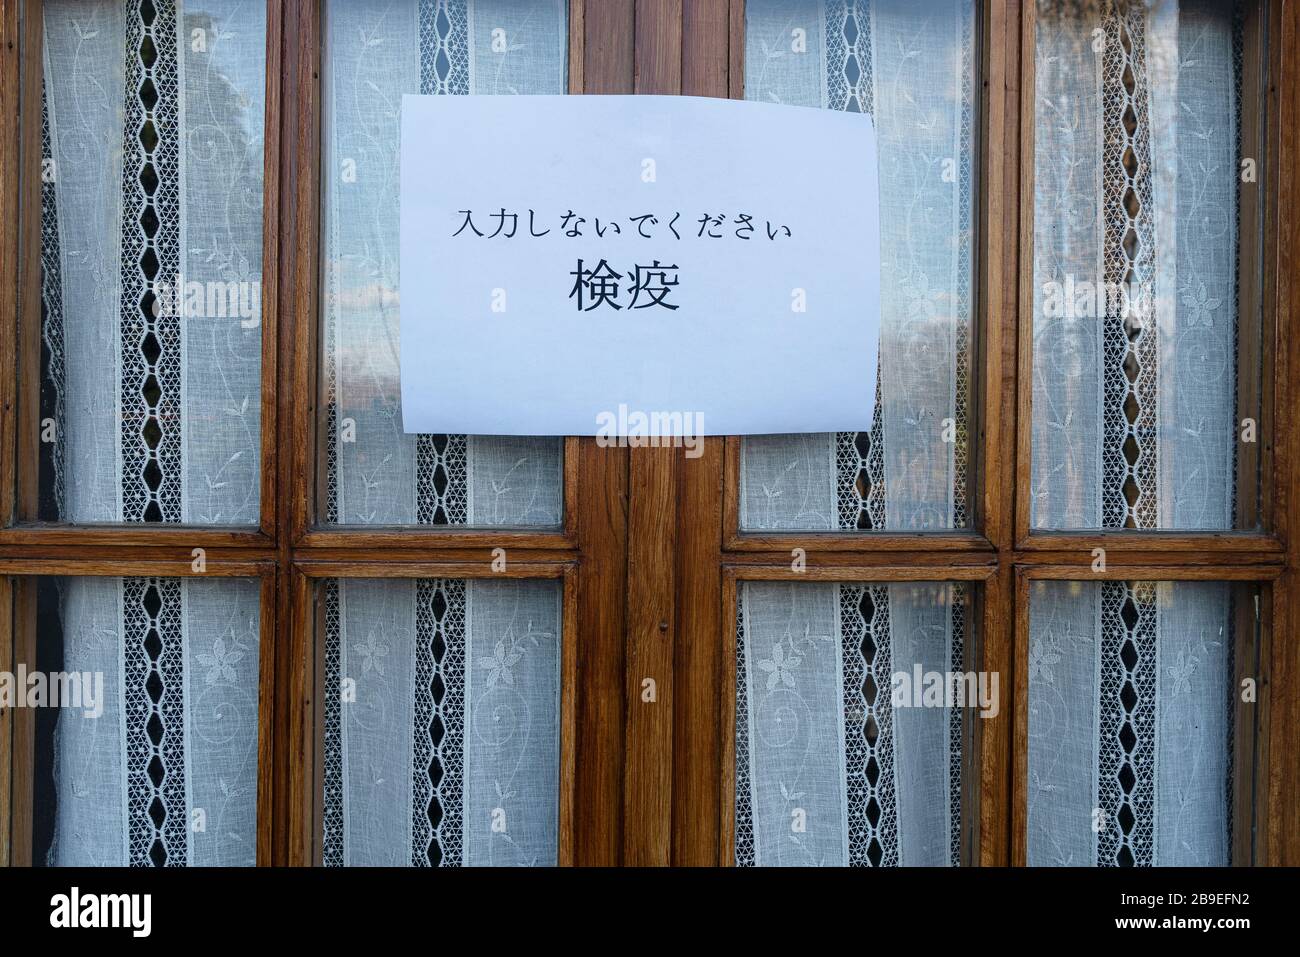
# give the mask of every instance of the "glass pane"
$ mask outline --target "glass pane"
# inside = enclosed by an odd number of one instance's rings
[[[321,384],[325,394],[322,451],[326,459],[320,514],[326,523],[348,525],[446,525],[559,527],[562,503],[561,438],[404,434],[399,381],[399,147],[401,94],[561,94],[567,89],[567,4],[559,0],[335,0],[326,4],[323,156],[323,347]],[[431,175],[436,175],[437,156],[430,156]]]
[[[346,579],[322,583],[325,671],[323,858],[325,866],[481,866],[556,865],[558,856],[562,582],[547,580],[394,580]]]
[[[1259,589],[1219,582],[1117,582],[1039,581],[1032,584],[1030,607],[1028,748],[1028,864],[1073,866],[1227,865],[1230,861],[1234,806],[1232,738],[1237,717],[1234,690],[1237,649],[1254,645],[1254,633],[1238,635],[1241,610],[1253,624]]]
[[[233,0],[142,0],[52,0],[43,4],[42,363],[39,519],[80,523],[164,523],[252,525],[258,522],[260,477],[261,273],[266,35],[264,5]]]
[[[259,582],[247,579],[107,578],[39,578],[35,675],[25,675],[29,705],[33,687],[44,687],[45,703],[35,711],[33,862],[41,866],[253,866],[256,852],[259,672]]]
[[[901,584],[742,582],[739,590],[736,647],[736,730],[735,852],[737,866],[842,866],[955,865],[961,860],[962,830],[963,728],[972,713],[998,713],[998,677],[965,671],[970,658],[969,587],[952,583]]]
[[[862,431],[833,434],[745,438],[741,466],[740,525],[747,530],[939,530],[969,527],[968,479],[972,321],[974,313],[974,218],[976,207],[977,65],[975,4],[966,0],[750,0],[746,5],[745,95],[747,99],[870,113],[877,132],[881,243],[881,329],[876,407],[861,409]]]
[[[1036,37],[1032,525],[1044,529],[1223,529],[1256,527],[1258,518],[1260,327],[1257,305],[1261,262],[1257,234],[1243,233],[1243,212],[1258,202],[1262,183],[1257,147],[1243,140],[1243,115],[1262,109],[1260,87],[1242,72],[1247,14],[1259,6],[1206,0],[1040,1]]]

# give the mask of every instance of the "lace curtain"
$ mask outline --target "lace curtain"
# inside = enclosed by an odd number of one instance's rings
[[[400,408],[398,274],[400,102],[403,92],[442,95],[565,93],[567,86],[567,11],[563,0],[338,0],[326,4],[324,146],[324,368],[328,410],[326,520],[340,524],[512,526],[557,527],[562,519],[561,440],[546,438],[403,434]],[[559,590],[553,583],[424,582],[343,580],[326,585],[327,688],[355,679],[356,703],[327,695],[324,859],[326,864],[478,865],[556,863],[558,854]],[[429,175],[437,175],[437,155],[428,157]]]
[[[42,387],[41,519],[79,523],[155,523],[252,526],[258,522],[265,4],[251,0],[48,0],[43,4]],[[60,583],[54,608],[65,667],[105,672],[110,703],[98,720],[60,714],[52,771],[53,826],[48,857],[53,864],[253,864],[256,800],[258,591],[255,583],[186,580],[68,578]]]
[[[967,467],[975,184],[976,24],[974,4],[960,0],[798,0],[750,0],[746,5],[746,98],[870,113],[877,130],[882,264],[881,333],[877,397],[868,432],[746,437],[741,448],[741,526],[750,530],[938,530],[968,526]],[[965,591],[954,585],[855,585],[746,583],[741,589],[737,633],[737,730],[736,852],[737,864],[955,864],[959,860],[961,712],[950,708],[892,709],[889,696],[893,672],[964,670]]]
[[[556,581],[342,580],[325,583],[326,663],[323,860],[326,865],[481,866],[552,865],[557,864],[560,742],[561,585]]]
[[[737,622],[735,854],[739,866],[952,866],[960,860],[963,710],[948,706],[895,707],[891,699],[895,674],[964,672],[967,590],[959,584],[846,584],[746,582],[741,587]]]
[[[403,434],[400,402],[398,269],[400,104],[402,94],[561,94],[567,89],[567,18],[563,0],[338,0],[326,4],[323,163],[324,195],[324,379],[329,420],[324,444],[328,458],[325,519],[338,524],[525,526],[557,527],[562,519],[561,439]],[[427,157],[429,175],[437,176],[437,155]],[[446,148],[455,148],[450,130]]]
[[[1234,4],[1205,0],[1050,2],[1039,2],[1036,44],[1032,523],[1040,528],[1228,529],[1240,524],[1235,516],[1238,306],[1238,194],[1239,184],[1241,28]]]
[[[1031,592],[1028,739],[1028,864],[1033,865],[1092,866],[1204,866],[1229,864],[1232,835],[1232,750],[1234,695],[1234,590],[1224,582],[1036,582]]]
[[[1043,2],[1039,4],[1036,49],[1032,522],[1039,528],[1226,529],[1241,524],[1236,517],[1238,205],[1241,110],[1241,22],[1236,5],[1197,0]],[[1042,583],[1035,584],[1030,607],[1028,819],[1029,864],[1135,866],[1228,864],[1230,859],[1233,684],[1233,591],[1222,583]]]
[[[38,818],[35,860],[54,866],[253,866],[256,841],[259,674],[259,585],[251,579],[66,578],[40,581],[47,596],[38,623],[38,662],[41,670],[103,675],[102,714],[61,707],[49,740],[38,729]]]
[[[746,99],[870,113],[877,131],[881,243],[881,332],[876,399],[869,432],[749,437],[742,444],[741,525],[748,530],[937,530],[968,526],[967,473],[975,197],[976,74],[975,9],[970,0],[753,0],[746,4]]]

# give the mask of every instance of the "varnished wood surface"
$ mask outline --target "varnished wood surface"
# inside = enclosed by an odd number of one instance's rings
[[[1032,3],[989,0],[981,6],[976,301],[970,435],[972,526],[940,535],[744,533],[739,529],[739,438],[708,439],[698,460],[677,449],[599,448],[592,439],[567,439],[564,452],[564,526],[554,530],[331,528],[320,525],[316,501],[323,477],[317,434],[323,419],[318,390],[322,3],[318,0],[269,0],[265,182],[261,519],[252,528],[72,527],[35,523],[37,416],[39,352],[39,109],[40,61],[19,56],[40,43],[39,0],[0,0],[0,178],[0,573],[0,669],[28,659],[35,636],[34,575],[191,575],[192,549],[205,548],[208,575],[256,575],[262,583],[258,862],[310,864],[318,852],[321,730],[318,580],[335,575],[489,575],[493,548],[507,548],[509,576],[562,578],[565,590],[561,858],[576,864],[729,864],[733,857],[735,592],[739,580],[790,577],[791,549],[806,550],[806,581],[969,581],[980,667],[1002,674],[1002,712],[971,727],[966,860],[991,865],[1024,862],[1028,588],[1034,578],[1230,580],[1265,595],[1258,646],[1241,648],[1241,675],[1253,668],[1262,691],[1256,708],[1238,714],[1238,793],[1250,783],[1256,800],[1236,810],[1234,861],[1300,864],[1300,600],[1300,434],[1290,425],[1300,398],[1296,260],[1300,239],[1300,2],[1280,0],[1246,18],[1245,57],[1263,68],[1242,90],[1267,101],[1262,120],[1243,110],[1242,145],[1261,154],[1262,191],[1241,196],[1242,229],[1264,237],[1257,251],[1243,250],[1241,272],[1242,322],[1240,396],[1260,395],[1259,445],[1238,458],[1242,480],[1261,469],[1261,494],[1239,496],[1242,520],[1261,513],[1260,531],[1213,533],[1054,532],[1030,530],[1034,56]],[[570,0],[570,93],[658,93],[743,97],[744,0]],[[30,859],[31,725],[21,712],[0,715],[0,861]],[[1094,547],[1107,549],[1107,572],[1091,574]],[[641,702],[642,681],[656,680],[657,702]]]

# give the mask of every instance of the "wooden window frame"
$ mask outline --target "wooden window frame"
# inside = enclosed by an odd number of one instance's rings
[[[1031,583],[1035,581],[1075,581],[1089,583],[1116,581],[1255,583],[1261,587],[1258,614],[1259,641],[1253,661],[1248,660],[1247,630],[1253,632],[1256,624],[1255,608],[1236,607],[1233,689],[1239,689],[1244,678],[1255,678],[1258,698],[1253,704],[1237,703],[1234,726],[1234,786],[1232,866],[1255,866],[1281,860],[1286,823],[1282,814],[1269,815],[1271,795],[1270,783],[1281,770],[1270,762],[1269,742],[1274,725],[1271,711],[1274,623],[1287,620],[1287,594],[1278,584],[1284,569],[1275,566],[1208,565],[1199,566],[1141,565],[1111,566],[1101,573],[1076,565],[1033,564],[1017,566],[1015,580],[1014,660],[1026,664],[1029,656]],[[1011,864],[1025,867],[1028,853],[1028,667],[1014,669],[1014,746],[1012,757],[1013,813]]]
[[[1249,829],[1237,828],[1233,860],[1269,864],[1300,863],[1300,816],[1281,795],[1294,793],[1300,775],[1294,746],[1300,642],[1300,514],[1292,504],[1300,495],[1300,449],[1284,414],[1300,397],[1300,354],[1293,296],[1300,225],[1280,215],[1300,194],[1300,76],[1300,2],[1276,0],[1268,4],[1268,61],[1259,67],[1265,83],[1264,194],[1243,205],[1243,223],[1263,226],[1261,282],[1246,290],[1247,303],[1263,318],[1258,344],[1244,361],[1260,360],[1261,387],[1259,529],[1227,532],[1032,531],[1029,527],[1033,225],[1034,1],[984,0],[979,5],[980,78],[977,309],[972,338],[971,528],[922,534],[887,532],[744,532],[739,528],[740,438],[709,440],[703,461],[722,455],[720,466],[685,462],[680,468],[677,599],[676,743],[662,752],[675,768],[672,863],[729,865],[733,862],[736,581],[757,579],[818,581],[979,580],[982,667],[1002,672],[1002,710],[996,719],[974,722],[981,732],[974,788],[962,798],[978,828],[965,861],[988,865],[1024,864],[1027,581],[1038,578],[1256,581],[1268,590],[1258,678],[1273,700],[1255,711],[1258,739],[1249,781],[1257,840],[1251,856],[1239,844]],[[731,0],[730,96],[744,96],[744,3]],[[1247,26],[1247,56],[1259,48],[1262,22],[1257,9]],[[693,605],[716,588],[717,613],[700,612]],[[1094,548],[1106,549],[1106,573],[1093,574]],[[801,549],[806,571],[791,572],[792,549]],[[1255,123],[1245,136],[1261,136]]]
[[[40,247],[40,111],[19,107],[41,102],[40,58],[22,55],[41,46],[41,0],[0,0],[0,108],[10,127],[0,146],[0,169],[19,171],[0,192],[0,230],[0,449],[0,625],[0,666],[8,667],[32,645],[35,626],[21,575],[190,574],[193,549],[204,548],[209,578],[256,572],[262,579],[257,864],[311,864],[317,848],[313,765],[316,739],[315,672],[306,670],[317,654],[312,581],[327,574],[402,578],[435,573],[466,578],[509,577],[564,579],[564,661],[561,859],[564,863],[617,864],[623,860],[624,647],[628,450],[598,448],[593,438],[563,440],[563,525],[555,530],[319,526],[315,518],[318,339],[322,18],[323,0],[268,0],[264,186],[260,521],[256,528],[134,525],[88,526],[33,522],[39,421],[25,410],[39,407],[40,311],[39,257],[22,253]],[[0,865],[30,862],[30,831],[24,773],[31,761],[22,713],[0,712]],[[583,0],[569,0],[569,88],[574,93],[618,68],[621,61],[602,50],[586,53],[584,23],[596,31],[609,27],[601,11],[586,19]],[[507,549],[508,571],[492,571],[494,549]]]
[[[318,600],[317,589],[323,581],[347,579],[423,579],[446,578],[462,580],[558,580],[562,585],[561,626],[561,675],[558,864],[564,867],[575,863],[576,706],[578,638],[578,565],[574,562],[509,562],[503,571],[495,570],[492,563],[326,561],[297,564],[292,575],[295,600],[294,633],[308,637],[307,653],[297,657],[288,698],[302,711],[292,722],[290,752],[299,756],[289,769],[289,793],[297,798],[289,804],[290,859],[299,863],[322,863],[324,712],[325,687],[324,604]]]
[[[1033,0],[983,0],[979,8],[978,227],[970,434],[971,528],[941,533],[741,533],[738,522],[739,438],[708,438],[698,459],[664,448],[599,448],[592,438],[564,440],[564,525],[554,530],[321,527],[315,514],[318,421],[322,0],[268,0],[263,256],[262,459],[260,523],[251,528],[60,526],[30,522],[38,432],[28,419],[39,363],[39,186],[39,113],[19,108],[40,101],[40,60],[19,54],[40,48],[40,0],[0,0],[0,173],[0,519],[0,668],[11,666],[30,640],[23,589],[31,574],[188,574],[193,548],[205,548],[209,575],[256,574],[262,580],[262,677],[259,733],[258,864],[311,864],[314,850],[315,643],[313,581],[338,574],[486,576],[495,547],[507,548],[510,568],[565,580],[566,723],[564,861],[580,864],[730,864],[729,808],[734,699],[720,691],[734,676],[735,582],[789,575],[792,548],[805,549],[808,581],[977,581],[982,665],[1004,675],[1000,717],[978,723],[970,860],[987,866],[1016,863],[1024,813],[1016,808],[1024,700],[1009,690],[1024,679],[1017,596],[1029,578],[1068,573],[1090,578],[1094,547],[1108,550],[1107,577],[1179,579],[1208,576],[1268,582],[1271,639],[1261,669],[1271,699],[1261,740],[1273,742],[1271,761],[1258,762],[1254,787],[1271,810],[1255,853],[1258,862],[1300,864],[1300,814],[1285,797],[1300,788],[1300,682],[1300,506],[1300,440],[1285,416],[1300,399],[1300,324],[1292,292],[1299,289],[1300,217],[1287,216],[1300,192],[1300,0],[1274,0],[1270,7],[1265,201],[1242,215],[1263,218],[1265,282],[1255,291],[1265,318],[1260,449],[1265,488],[1259,531],[1218,533],[1030,532],[1028,517],[1032,208],[1033,29]],[[672,93],[742,97],[744,73],[744,0],[569,0],[569,92]],[[24,716],[0,711],[0,823],[22,808],[13,758]],[[22,861],[7,828],[0,827],[0,864]],[[657,681],[658,705],[639,703],[643,678]]]
[[[735,791],[736,657],[736,614],[741,583],[753,581],[873,584],[915,583],[962,584],[970,587],[968,613],[970,641],[965,650],[965,670],[1007,673],[1010,658],[1007,648],[995,645],[999,635],[996,614],[1002,603],[996,568],[987,564],[944,567],[904,566],[847,566],[821,565],[798,571],[786,566],[724,564],[721,615],[728,624],[722,646],[719,700],[722,728],[733,730],[723,738],[721,750],[721,793],[732,798],[720,803],[718,863],[726,866],[734,860]],[[972,710],[965,713],[963,736],[961,864],[972,865],[992,861],[1005,834],[1003,823],[994,812],[1002,805],[995,792],[1003,782],[983,777],[985,770],[998,767],[1011,726],[1010,710],[1004,702],[997,715],[982,719]],[[995,643],[986,647],[984,637],[991,636]],[[993,800],[980,800],[988,794]]]
[[[279,104],[281,96],[282,3],[267,2],[262,241],[260,500],[258,523],[250,526],[204,526],[135,524],[71,525],[37,521],[41,312],[40,246],[42,0],[0,1],[0,114],[7,125],[0,151],[5,186],[0,190],[0,230],[0,448],[0,665],[34,664],[36,576],[103,577],[257,578],[259,582],[259,674],[256,863],[276,863],[277,762],[282,762],[278,684],[282,679],[283,643],[280,639],[283,562],[279,561],[278,504],[287,457],[282,455],[277,374],[286,344],[279,326],[280,202]],[[29,710],[0,711],[0,866],[31,864],[31,815],[34,720]],[[193,570],[198,548],[203,550],[204,572]]]
[[[256,860],[259,864],[272,862],[273,816],[270,811],[273,794],[273,760],[277,732],[276,711],[277,660],[274,621],[277,568],[272,561],[229,558],[209,558],[204,572],[195,571],[192,559],[118,557],[95,559],[26,557],[20,559],[0,557],[0,669],[11,671],[20,664],[36,671],[37,602],[36,587],[40,577],[157,577],[199,579],[256,579],[259,584],[259,637]],[[32,866],[33,772],[35,765],[35,714],[29,707],[0,711],[0,866]]]
[[[1238,516],[1244,508],[1258,509],[1259,529],[1214,531],[1042,530],[1031,528],[1031,496],[1017,493],[1015,504],[1016,545],[1022,551],[1045,552],[1105,547],[1108,552],[1203,552],[1210,556],[1233,552],[1269,561],[1285,554],[1286,546],[1276,531],[1285,523],[1288,499],[1274,491],[1294,481],[1295,462],[1273,432],[1275,424],[1286,420],[1275,414],[1297,398],[1295,383],[1282,374],[1289,327],[1277,309],[1290,280],[1285,259],[1280,259],[1277,211],[1279,192],[1270,187],[1284,171],[1279,165],[1280,123],[1276,121],[1282,60],[1282,12],[1291,0],[1255,0],[1246,19],[1243,61],[1266,54],[1267,90],[1259,88],[1259,71],[1243,70],[1242,102],[1260,106],[1267,117],[1264,131],[1259,130],[1260,109],[1242,109],[1242,152],[1260,156],[1265,188],[1245,192],[1240,215],[1244,233],[1263,224],[1262,262],[1243,253],[1238,273],[1250,280],[1242,283],[1243,323],[1238,322],[1239,371],[1238,396],[1254,385],[1260,386],[1259,442],[1248,444],[1238,443],[1237,485],[1248,505],[1238,502]],[[1016,489],[1032,488],[1032,400],[1034,296],[1033,254],[1035,145],[1034,141],[1036,4],[1027,1],[1023,6],[1022,39],[1020,169],[1021,244],[1018,329],[1019,351],[1016,416]],[[1257,474],[1263,492],[1259,501],[1254,500]]]
[[[40,443],[41,263],[39,254],[41,223],[41,109],[42,91],[42,57],[23,53],[42,50],[42,0],[4,0],[0,20],[6,39],[0,71],[0,104],[11,127],[0,146],[2,168],[18,172],[2,192],[4,261],[0,265],[0,316],[0,356],[4,356],[4,375],[0,382],[0,447],[17,453],[0,457],[0,546],[105,546],[274,547],[277,535],[277,485],[280,463],[277,421],[279,230],[280,142],[277,107],[281,91],[280,50],[283,38],[278,0],[267,1],[262,240],[263,253],[260,387],[260,506],[257,526],[214,526],[126,524],[74,525],[37,520],[38,464]]]
[[[287,658],[294,663],[281,692],[293,713],[282,730],[284,752],[294,759],[281,762],[278,860],[301,866],[319,862],[319,736],[322,731],[314,665],[323,651],[315,611],[315,582],[326,577],[563,578],[564,584],[560,863],[613,865],[623,862],[623,785],[626,708],[624,626],[626,620],[628,449],[598,448],[593,437],[563,439],[563,519],[558,529],[408,526],[372,528],[320,523],[316,503],[325,477],[316,439],[325,425],[318,378],[321,352],[320,274],[324,0],[280,0],[284,9],[283,195],[281,228],[290,240],[283,245],[282,336],[295,347],[284,363],[291,376],[281,415],[290,425],[281,433],[290,465],[285,481],[280,548],[292,582],[281,600]],[[578,94],[610,69],[606,51],[586,46],[587,33],[606,28],[599,5],[592,13],[584,0],[569,0],[568,90]],[[495,549],[506,549],[506,572],[492,569]]]

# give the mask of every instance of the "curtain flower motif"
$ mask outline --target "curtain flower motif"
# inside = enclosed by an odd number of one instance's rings
[[[233,647],[228,651],[222,638],[218,637],[214,640],[212,654],[203,653],[197,656],[199,663],[208,670],[205,680],[207,685],[213,685],[224,679],[229,682],[237,682],[237,674],[234,666],[245,656],[242,647],[237,641],[233,643]]]
[[[1200,282],[1193,293],[1190,283],[1183,287],[1182,303],[1187,309],[1186,316],[1188,327],[1204,326],[1209,329],[1213,324],[1213,312],[1222,305],[1222,300],[1210,297],[1204,282]]]
[[[1171,694],[1177,696],[1191,691],[1190,679],[1195,672],[1198,662],[1196,657],[1187,655],[1185,649],[1180,649],[1175,663],[1168,668],[1168,673],[1173,682]]]
[[[1030,679],[1041,678],[1049,684],[1055,683],[1055,675],[1052,667],[1060,662],[1061,656],[1053,643],[1051,647],[1045,648],[1042,640],[1036,640],[1031,643],[1029,666]]]
[[[766,685],[768,691],[774,690],[780,683],[792,688],[796,687],[793,671],[801,663],[801,659],[792,653],[788,657],[781,643],[777,643],[773,648],[772,658],[758,661],[759,668],[768,674]]]
[[[357,646],[357,651],[363,656],[363,672],[375,671],[381,676],[385,675],[383,659],[388,656],[390,650],[387,643],[376,639],[372,631],[364,641]]]

